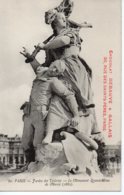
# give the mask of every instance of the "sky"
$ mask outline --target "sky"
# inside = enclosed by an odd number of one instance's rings
[[[44,17],[45,11],[58,6],[61,0],[44,0],[46,1],[38,0],[0,0],[0,24],[1,28],[0,33],[0,133],[8,134],[9,136],[13,136],[16,134],[22,135],[23,128],[22,115],[22,111],[20,111],[20,106],[26,101],[28,101],[31,89],[33,79],[35,78],[35,75],[29,64],[24,63],[24,57],[18,52],[22,51],[22,47],[25,46],[32,52],[36,43],[42,42],[52,34],[51,26],[45,24]],[[70,18],[75,21],[81,23],[86,21],[92,24],[93,28],[88,29],[84,28],[81,30],[80,35],[83,39],[81,55],[87,62],[93,70],[93,81],[94,101],[96,105],[96,114],[100,130],[102,131],[103,121],[102,112],[103,114],[103,58],[108,55],[109,50],[113,50],[113,106],[112,108],[113,120],[112,124],[113,128],[113,136],[110,140],[106,131],[104,134],[107,142],[111,144],[120,141],[120,132],[121,126],[120,119],[121,121],[120,114],[121,108],[120,104],[121,70],[121,22],[120,18],[121,8],[118,0],[74,0],[74,8]],[[43,64],[45,55],[43,51],[38,54],[37,59]]]

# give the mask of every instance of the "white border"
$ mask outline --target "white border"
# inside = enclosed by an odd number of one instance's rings
[[[124,44],[124,0],[122,0],[122,182],[121,180],[122,187],[121,192],[5,192],[0,192],[0,195],[34,195],[38,194],[45,195],[43,194],[48,195],[63,195],[63,194],[64,193],[64,195],[77,195],[77,194],[80,195],[85,194],[89,195],[96,194],[109,195],[113,195],[113,193],[116,194],[120,194],[118,195],[124,194],[124,179],[123,181],[124,177],[124,157],[123,159],[124,155],[124,131],[123,133],[124,125],[124,54],[123,50]]]

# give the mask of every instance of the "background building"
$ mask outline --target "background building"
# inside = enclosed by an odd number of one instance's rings
[[[105,165],[106,169],[105,169],[107,174],[109,175],[113,175],[117,173],[120,173],[121,169],[121,146],[120,144],[118,145],[107,145],[105,149]]]
[[[0,169],[5,169],[6,167],[10,167],[14,169],[21,168],[25,163],[25,158],[24,151],[21,144],[21,138],[17,135],[14,137],[8,137],[7,135],[1,134],[0,135]],[[101,153],[100,159],[102,162],[102,172],[107,176],[111,176],[117,173],[120,173],[121,167],[121,143],[116,144],[118,145],[106,145],[104,148],[104,153],[102,150]]]
[[[10,167],[14,168],[18,168],[22,167],[25,163],[25,160],[24,151],[21,144],[21,138],[17,135],[14,137],[8,137],[7,135],[1,134],[0,135],[0,166],[1,170],[3,168]]]

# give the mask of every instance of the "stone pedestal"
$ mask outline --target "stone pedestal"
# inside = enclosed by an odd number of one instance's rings
[[[39,171],[43,174],[41,175],[50,175],[48,176],[55,175],[63,175],[65,171],[65,169],[63,165],[67,163],[67,160],[65,155],[64,150],[62,143],[49,143],[51,144],[43,145],[38,145],[38,147],[36,151],[36,155],[35,158],[36,162],[33,162],[29,164],[28,169],[29,172],[35,172]]]
[[[83,147],[83,152],[84,153],[75,155],[75,151],[73,154],[74,148],[73,150],[69,148],[68,149],[66,148],[70,154],[68,153],[70,156],[71,154],[70,158],[66,157],[67,153],[65,150],[65,143],[49,143],[51,144],[43,145],[38,145],[38,147],[36,151],[36,156],[35,158],[36,162],[29,163],[28,170],[31,174],[33,172],[37,172],[41,173],[42,176],[58,176],[72,174],[82,174],[91,176],[92,175],[98,174],[100,173],[97,162],[97,155],[96,151],[90,151],[86,150],[86,152]],[[73,159],[77,158],[76,160]],[[83,166],[83,170],[82,168]]]

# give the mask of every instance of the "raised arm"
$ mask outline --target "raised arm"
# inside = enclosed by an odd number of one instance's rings
[[[30,63],[36,75],[36,73],[37,68],[41,65],[36,59],[35,59],[31,62]]]
[[[36,75],[36,71],[38,67],[39,65],[40,67],[40,63],[34,58],[34,60],[30,62],[31,65]],[[23,48],[23,52],[20,52],[20,54],[21,54],[26,58],[25,62],[27,63],[28,57],[29,59],[31,55],[28,50],[24,47]]]

